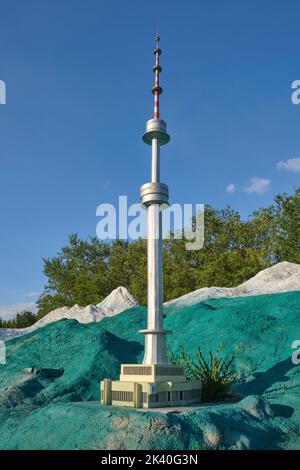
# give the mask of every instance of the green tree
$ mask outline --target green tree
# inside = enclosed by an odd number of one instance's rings
[[[286,261],[300,263],[300,188],[296,188],[294,195],[289,196],[285,193],[275,197],[275,213],[276,231],[275,256],[277,261]]]
[[[44,259],[44,274],[48,277],[48,282],[45,288],[45,292],[41,295],[37,302],[39,313],[39,317],[43,316],[51,310],[64,305],[71,306],[77,303],[81,305],[100,302],[106,296],[110,293],[109,274],[108,266],[110,249],[109,245],[99,240],[95,237],[86,240],[80,240],[76,234],[69,237],[69,245],[62,248],[61,252],[51,259]]]
[[[140,303],[145,305],[147,302],[147,249],[146,240],[140,239],[130,243],[126,241],[122,241],[118,240],[113,243],[110,250],[109,265],[109,282],[111,290],[121,285],[127,288],[130,292]]]
[[[12,319],[8,320],[2,320],[0,317],[0,328],[24,328],[30,326],[36,322],[37,316],[31,312],[29,311],[24,311],[20,312],[17,312],[16,316]]]
[[[296,188],[293,195],[280,194],[276,196],[272,205],[253,212],[247,220],[243,220],[238,212],[231,208],[217,209],[210,206],[205,206],[205,237],[203,249],[196,251],[187,251],[185,238],[175,239],[174,234],[163,243],[164,269],[164,300],[167,301],[202,287],[221,286],[228,287],[237,285],[247,280],[261,270],[277,262],[286,260],[292,262],[300,263],[300,188]],[[39,318],[55,308],[66,305],[98,303],[115,288],[121,285],[127,288],[142,305],[147,303],[147,241],[142,239],[131,242],[118,240],[108,244],[93,238],[86,240],[80,240],[77,235],[71,235],[68,243],[55,257],[44,260],[44,272],[48,279],[44,292],[38,300]],[[191,223],[195,226],[195,218]]]

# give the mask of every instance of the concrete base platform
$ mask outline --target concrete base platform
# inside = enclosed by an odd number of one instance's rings
[[[112,381],[108,379],[103,380],[100,385],[101,395],[101,403],[114,406],[123,406],[137,408],[154,409],[168,407],[181,407],[201,402],[201,382],[187,380],[182,367],[153,364],[148,365],[142,364],[143,365],[121,365],[120,381]]]

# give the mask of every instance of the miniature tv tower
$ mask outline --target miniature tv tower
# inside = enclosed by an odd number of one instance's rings
[[[169,196],[168,186],[160,181],[160,147],[168,143],[170,138],[167,132],[167,127],[165,122],[159,118],[159,97],[163,90],[159,83],[159,75],[162,69],[159,63],[159,57],[161,53],[159,46],[160,36],[156,35],[155,64],[153,68],[155,75],[155,83],[152,89],[154,96],[154,117],[147,122],[146,127],[146,131],[143,136],[143,140],[146,144],[151,145],[152,151],[151,178],[151,182],[145,184],[141,187],[140,194],[141,203],[147,208],[148,227],[147,244],[148,296],[148,314],[147,329],[139,331],[145,335],[145,352],[143,364],[167,364],[165,341],[165,336],[168,332],[163,329],[163,269],[162,246],[162,220],[161,205],[168,204]]]
[[[183,367],[168,364],[166,352],[166,334],[172,332],[163,329],[163,267],[162,244],[162,207],[168,204],[169,198],[168,186],[160,181],[160,147],[168,143],[170,139],[166,124],[159,116],[159,97],[162,91],[159,81],[160,73],[162,69],[159,63],[161,52],[159,45],[160,37],[156,34],[155,63],[153,70],[155,74],[155,83],[151,90],[154,95],[154,117],[147,121],[143,140],[146,144],[151,145],[152,152],[151,169],[151,182],[144,184],[140,190],[140,197],[142,205],[147,208],[148,231],[147,238],[147,268],[148,284],[147,329],[139,331],[145,335],[145,348],[143,364],[129,364],[121,365],[120,381],[105,379],[101,382],[101,404],[117,406],[127,406],[139,408],[154,408],[170,406],[183,406],[201,401],[201,382],[187,380]]]

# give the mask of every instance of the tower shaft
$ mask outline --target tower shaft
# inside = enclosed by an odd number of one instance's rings
[[[155,74],[155,84],[152,90],[154,97],[154,118],[148,121],[146,127],[146,132],[143,137],[144,142],[152,146],[151,173],[151,182],[144,184],[141,188],[141,201],[147,209],[148,228],[147,239],[147,274],[148,276],[147,329],[141,331],[145,336],[145,351],[143,364],[167,364],[165,340],[165,336],[168,332],[163,329],[163,264],[162,241],[162,219],[161,206],[168,203],[168,186],[160,181],[160,147],[168,142],[170,138],[166,131],[166,124],[163,120],[159,119],[159,95],[163,92],[159,84],[159,74],[161,70],[159,63],[159,55],[162,53],[158,46],[159,42],[159,38],[157,35],[155,54],[156,60],[153,70]]]
[[[151,177],[151,181],[154,182],[159,182],[160,180],[160,144],[158,139],[152,139],[152,156]]]

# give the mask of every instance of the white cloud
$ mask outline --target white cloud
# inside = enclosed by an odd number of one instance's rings
[[[226,191],[227,193],[231,193],[235,192],[236,189],[235,184],[232,183],[230,184],[226,187]]]
[[[24,296],[27,297],[38,297],[43,293],[39,291],[31,291],[29,292],[24,293]]]
[[[294,172],[300,172],[300,156],[299,158],[295,158],[284,160],[286,161],[281,161],[277,163],[277,169],[280,170]]]
[[[250,178],[248,186],[245,188],[246,192],[251,193],[259,194],[263,194],[269,190],[270,188],[271,182],[269,179],[257,177],[253,177],[251,178]]]
[[[17,303],[5,306],[0,306],[0,317],[4,320],[10,319],[14,317],[17,313],[25,310],[30,311],[34,313],[36,313],[37,310],[36,305],[34,302],[21,302]]]

